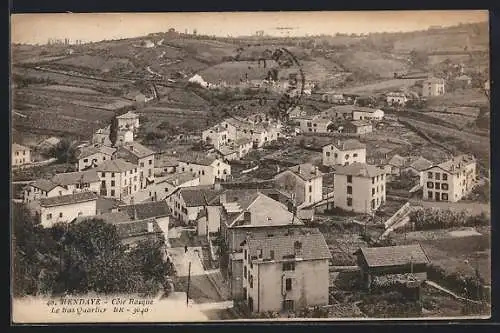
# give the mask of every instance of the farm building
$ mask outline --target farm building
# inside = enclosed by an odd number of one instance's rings
[[[362,135],[363,134],[371,133],[373,130],[372,124],[366,121],[351,121],[353,122],[349,122],[344,125],[344,132],[347,133]]]
[[[431,263],[420,244],[416,245],[406,245],[383,247],[378,247],[368,248],[364,247],[355,252],[357,258],[357,262],[363,281],[364,287],[369,289],[372,285],[372,282],[375,277],[393,274],[402,274],[411,273],[419,280],[427,280],[427,265]]]

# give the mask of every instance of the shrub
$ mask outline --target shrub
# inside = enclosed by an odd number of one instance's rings
[[[454,212],[450,210],[445,210],[430,208],[425,208],[410,212],[410,218],[416,230],[428,230],[443,229],[455,227],[461,227],[484,226],[490,224],[490,220],[484,213],[474,216],[467,216],[465,212]]]

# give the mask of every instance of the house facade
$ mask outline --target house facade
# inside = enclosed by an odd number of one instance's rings
[[[154,171],[155,169],[155,152],[137,142],[130,142],[119,147],[116,154],[117,158],[121,158],[130,163],[137,165],[138,167],[140,186],[141,189],[145,189],[149,185],[154,183],[155,179]]]
[[[372,124],[367,121],[353,121],[346,123],[344,126],[344,131],[345,133],[362,135],[365,134],[371,133],[373,131],[373,127]]]
[[[58,184],[46,179],[38,179],[25,187],[23,193],[23,203],[33,203],[38,201],[43,198],[47,198],[64,195],[71,194],[71,191]]]
[[[105,162],[95,168],[101,181],[100,195],[106,197],[121,200],[128,198],[135,193],[140,190],[140,183],[137,165],[133,164],[121,159],[116,159]]]
[[[220,159],[213,157],[201,155],[196,155],[192,156],[187,156],[183,157],[179,160],[178,173],[190,172],[200,178],[200,185],[210,185],[214,184],[216,179],[227,180],[231,175],[231,166]]]
[[[117,126],[119,130],[130,130],[134,132],[139,128],[140,124],[139,119],[139,115],[136,114],[130,111],[122,115],[116,117],[117,121]]]
[[[250,312],[281,311],[296,311],[307,307],[328,305],[329,275],[329,261],[331,257],[328,247],[322,234],[316,229],[296,229],[288,235],[270,237],[249,235],[246,239],[243,246],[243,293]]]
[[[377,121],[383,120],[384,116],[384,111],[380,110],[381,109],[376,109],[364,107],[354,107],[352,113],[352,119],[355,120],[379,120]]]
[[[336,142],[325,145],[322,149],[323,151],[323,165],[327,166],[342,165],[347,165],[354,162],[362,163],[366,163],[366,145],[354,139],[344,140],[345,141],[337,140]]]
[[[216,125],[202,132],[202,140],[207,143],[213,145],[215,149],[220,149],[220,147],[225,145],[228,143],[228,139],[229,137],[227,128],[225,128],[219,125]]]
[[[436,78],[432,78],[425,80],[422,85],[422,96],[427,97],[440,96],[445,94],[445,81],[444,79]]]
[[[360,163],[353,163],[347,166],[340,166],[334,169],[334,205],[344,210],[359,213],[369,214],[380,207],[386,200],[386,183],[385,170],[371,165]]]
[[[165,199],[171,210],[173,217],[182,222],[186,225],[195,224],[198,218],[200,213],[204,211],[207,203],[215,197],[217,193],[211,186],[195,186],[193,187],[183,187],[176,190]]]
[[[320,116],[317,116],[313,117],[298,119],[300,126],[300,131],[303,133],[328,133],[328,126],[333,123],[332,122],[331,120],[324,118]]]
[[[44,198],[40,199],[40,217],[41,225],[46,228],[51,227],[57,223],[67,223],[80,216],[94,216],[97,212],[96,204],[97,200],[97,195],[92,192],[83,192],[79,193]]]
[[[295,202],[298,207],[302,205],[306,206],[322,200],[323,196],[322,190],[323,184],[323,175],[316,166],[309,163],[297,165],[281,172],[274,177],[277,188],[289,193],[293,193]]]
[[[31,152],[30,148],[14,143],[13,143],[11,147],[11,158],[12,158],[11,162],[12,166],[20,166],[28,164],[32,163],[31,162]]]
[[[476,164],[476,160],[473,156],[467,155],[461,155],[440,164],[431,167],[423,171],[423,200],[457,202],[472,191],[477,181]]]
[[[83,171],[92,168],[94,168],[100,164],[107,161],[112,160],[115,156],[116,149],[114,148],[99,144],[94,144],[91,146],[83,147],[79,150],[77,154],[78,164],[78,171]]]
[[[408,100],[407,95],[401,92],[394,92],[392,93],[388,93],[386,97],[386,101],[388,105],[393,106],[405,106]]]

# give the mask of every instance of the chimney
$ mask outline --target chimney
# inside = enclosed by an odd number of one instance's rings
[[[153,233],[154,231],[153,223],[152,221],[148,221],[147,224],[147,229],[148,233]]]
[[[251,212],[247,211],[245,211],[244,214],[244,222],[247,223],[251,223]]]

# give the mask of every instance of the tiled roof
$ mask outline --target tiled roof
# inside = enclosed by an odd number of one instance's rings
[[[121,239],[137,236],[148,234],[148,222],[153,223],[153,233],[162,233],[162,231],[155,219],[147,219],[145,220],[139,220],[123,222],[115,224],[118,235]]]
[[[196,154],[187,154],[178,160],[182,162],[208,166],[212,164],[216,159],[217,158],[209,156],[201,154],[194,153]]]
[[[399,167],[404,167],[407,163],[408,158],[403,157],[398,154],[396,154],[389,160],[388,165]]]
[[[80,172],[73,172],[57,174],[52,178],[52,182],[65,186],[77,184],[81,183],[87,183],[100,182],[100,177],[99,179],[96,169]]]
[[[104,162],[100,164],[95,168],[93,169],[99,172],[117,172],[119,173],[137,168],[137,165],[128,162],[122,159],[117,159],[113,160],[109,160]]]
[[[122,115],[116,117],[117,119],[134,118],[139,117],[138,115],[130,111],[128,111],[128,112]]]
[[[12,149],[13,153],[15,151],[25,150],[29,150],[29,148],[16,143],[12,143]]]
[[[352,150],[361,149],[365,149],[366,145],[355,139],[348,139],[346,140],[338,140],[328,144],[327,144],[323,146],[328,146],[333,145],[341,151]]]
[[[333,109],[339,112],[351,112],[349,113],[355,112],[353,111],[360,112],[373,113],[380,110],[378,109],[366,107],[351,105],[341,105],[330,108]]]
[[[156,153],[152,150],[144,146],[137,142],[133,141],[134,142],[128,142],[124,144],[118,149],[121,150],[125,150],[130,153],[139,158],[143,158],[154,154]]]
[[[233,149],[227,146],[221,146],[217,151],[223,156],[224,156],[230,155],[235,153],[237,152]]]
[[[140,203],[122,206],[118,208],[119,211],[126,213],[132,218],[136,215],[138,219],[146,219],[151,218],[164,217],[170,215],[170,210],[166,202],[167,201],[158,201],[156,202],[152,202]]]
[[[198,176],[190,172],[186,172],[182,173],[174,173],[165,177],[163,181],[176,186],[181,185],[191,180],[198,178]]]
[[[476,161],[475,157],[470,155],[462,154],[440,164],[437,166],[444,170],[448,172],[453,174],[457,173],[461,171],[467,166],[471,164],[476,162]]]
[[[317,168],[317,167],[312,164],[308,163],[304,163],[304,164],[297,165],[290,168],[288,169],[290,170],[294,173],[300,177],[305,180],[309,180],[313,179],[322,175],[322,174]]]
[[[357,121],[352,121],[346,125],[356,126],[354,127],[372,126],[370,125],[372,124],[367,121],[359,120],[355,120]]]
[[[122,205],[126,204],[116,199],[103,197],[99,196],[101,197],[98,197],[96,205],[98,214],[101,214],[109,212],[114,209],[121,205]]]
[[[97,195],[92,192],[81,192],[67,195],[44,198],[40,199],[40,206],[45,207],[65,205],[74,204],[90,201],[97,200]]]
[[[365,248],[360,248],[359,253],[363,255],[369,267],[383,267],[401,265],[409,265],[410,261],[416,264],[423,264],[429,263],[429,260],[425,253],[420,245],[402,245],[400,246],[381,247]]]
[[[220,192],[210,188],[205,187],[207,186],[196,186],[192,187],[186,187],[180,189],[180,194],[185,202],[187,207],[198,207],[206,205],[206,203],[214,198]]]
[[[410,163],[408,167],[410,167],[418,171],[422,171],[427,169],[433,166],[433,163],[430,161],[422,157],[419,157],[411,163]]]
[[[100,146],[90,146],[81,148],[78,153],[77,156],[78,159],[86,158],[87,157],[93,155],[97,153],[101,153],[110,156],[112,156],[116,150],[115,148],[109,147],[102,145],[98,145]]]
[[[334,173],[344,175],[349,175],[357,177],[374,177],[378,175],[385,174],[384,170],[373,165],[362,163],[355,162],[347,166],[336,166]]]
[[[283,235],[278,235],[271,237],[264,237],[252,238],[251,236],[246,240],[248,247],[250,256],[258,259],[252,259],[258,261],[260,252],[262,249],[262,256],[261,260],[264,262],[271,260],[271,251],[274,251],[274,261],[283,261],[295,257],[295,249],[296,245],[300,245],[300,251],[296,257],[305,260],[310,260],[331,259],[331,255],[325,239],[319,230],[315,228],[301,228],[299,229],[290,229],[291,233],[287,236]]]
[[[180,163],[179,162],[178,158],[175,158],[171,156],[166,156],[156,155],[155,158],[155,167],[161,168],[164,167],[174,167],[178,165]]]
[[[424,82],[433,83],[444,84],[444,79],[432,77],[433,78],[430,78],[424,81]]]
[[[50,191],[58,186],[59,185],[55,183],[50,180],[44,179],[39,179],[34,182],[30,184],[32,186],[46,192]]]
[[[105,222],[111,224],[116,224],[124,222],[130,221],[133,219],[125,212],[107,212],[109,213],[104,213],[95,217],[97,219],[101,219]]]

